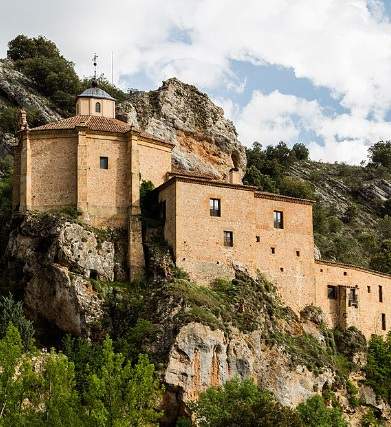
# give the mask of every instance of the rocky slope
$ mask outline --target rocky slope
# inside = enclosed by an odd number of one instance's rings
[[[223,110],[212,102],[207,95],[201,92],[193,86],[183,83],[173,78],[164,82],[160,88],[147,92],[131,92],[127,100],[117,104],[117,112],[120,118],[156,136],[175,143],[173,165],[175,169],[198,174],[205,174],[217,178],[226,179],[229,171],[233,167],[237,167],[243,171],[246,163],[245,150],[240,143],[233,123],[225,118]],[[36,91],[31,81],[16,69],[11,60],[0,60],[0,114],[5,106],[21,107],[32,109],[39,117],[42,123],[59,120],[64,114],[44,97]],[[0,123],[0,158],[6,154],[14,141],[14,136],[2,129]]]
[[[129,94],[129,100],[119,104],[119,110],[125,113],[128,122],[159,137],[176,144],[173,155],[173,161],[176,168],[200,174],[206,174],[218,178],[226,179],[230,168],[236,167],[244,171],[246,162],[244,147],[239,142],[236,130],[232,122],[224,118],[224,111],[213,103],[206,94],[202,93],[196,87],[180,82],[176,77],[163,82],[160,88],[148,92],[134,91]]]
[[[51,104],[46,97],[43,96],[36,91],[32,82],[24,75],[15,69],[11,60],[0,59],[0,115],[3,108],[9,106],[29,109],[33,109],[43,123],[57,120],[62,117]],[[0,127],[0,158],[10,151],[10,148],[15,140],[13,134],[6,131]]]
[[[2,243],[3,255],[0,260],[0,269],[2,280],[2,286],[8,286],[12,289],[21,289],[25,306],[33,318],[44,319],[62,331],[77,335],[90,336],[95,325],[103,318],[103,300],[94,289],[92,279],[109,281],[125,279],[127,275],[125,266],[126,240],[121,240],[120,236],[106,240],[104,235],[97,234],[92,230],[81,226],[70,219],[56,215],[29,215],[27,216],[15,216],[9,226],[10,230],[8,241]]]
[[[260,385],[274,392],[278,400],[285,405],[294,406],[317,393],[333,389],[351,425],[357,425],[367,407],[376,407],[387,420],[390,416],[390,408],[383,402],[378,400],[371,389],[366,386],[360,368],[360,352],[352,354],[357,363],[349,378],[358,385],[363,406],[353,407],[349,402],[345,384],[347,374],[341,374],[333,334],[323,326],[321,313],[311,306],[299,318],[288,308],[283,306],[271,285],[261,277],[254,280],[238,269],[235,281],[218,281],[211,290],[190,283],[182,273],[178,274],[166,248],[147,242],[147,249],[150,278],[144,287],[116,288],[125,306],[125,315],[151,322],[154,330],[145,337],[140,351],[148,352],[158,367],[166,388],[165,404],[166,416],[162,425],[172,426],[177,416],[186,413],[186,403],[197,398],[200,392],[211,386],[216,386],[235,376],[252,378]],[[1,287],[8,286],[19,290],[30,316],[36,320],[45,319],[48,325],[53,325],[60,331],[97,339],[108,330],[110,314],[106,297],[115,284],[113,280],[125,280],[124,242],[120,235],[100,232],[84,226],[73,219],[57,215],[15,216],[8,225],[9,239],[0,246]],[[142,306],[132,305],[135,301],[143,301]],[[113,316],[122,315],[117,309]]]

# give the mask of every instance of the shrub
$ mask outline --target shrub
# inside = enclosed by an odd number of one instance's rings
[[[302,143],[297,143],[293,145],[292,150],[293,153],[296,159],[300,161],[307,160],[309,159],[309,151],[307,147]]]
[[[322,397],[317,395],[316,395],[298,406],[297,410],[303,423],[307,427],[347,427],[348,425],[344,419],[340,407],[327,407]]]
[[[274,426],[287,427],[301,426],[300,419],[295,411],[278,403],[275,398],[269,391],[259,389],[250,379],[242,380],[235,378],[218,388],[210,388],[201,394],[198,401],[191,405],[196,421],[200,427],[232,427],[236,426],[251,427],[270,427]]]
[[[293,197],[299,198],[310,199],[314,199],[314,192],[312,188],[311,184],[305,181],[288,176],[282,178],[280,185],[280,190],[282,194]]]
[[[4,337],[6,333],[8,326],[11,324],[18,329],[25,349],[29,349],[32,347],[34,340],[34,328],[32,322],[26,319],[23,310],[23,304],[19,301],[15,301],[11,295],[4,297],[0,297],[0,338]]]
[[[7,56],[14,61],[18,69],[31,79],[41,93],[47,96],[59,107],[68,112],[73,112],[74,108],[74,98],[80,89],[80,82],[72,63],[63,57],[54,43],[41,36],[34,38],[29,38],[23,35],[19,35],[14,39],[9,42]]]
[[[368,156],[372,164],[376,166],[382,166],[388,169],[391,169],[391,141],[380,141],[371,146],[368,150]]]
[[[389,403],[391,403],[391,335],[389,334],[384,338],[380,336],[373,335],[369,341],[368,348],[367,363],[365,368],[366,376],[366,383],[371,386],[377,395],[381,397]]]
[[[367,348],[367,345],[365,337],[356,327],[351,326],[345,330],[338,329],[334,329],[334,338],[336,345],[337,350],[342,354],[352,360],[355,354],[361,352],[365,352]]]

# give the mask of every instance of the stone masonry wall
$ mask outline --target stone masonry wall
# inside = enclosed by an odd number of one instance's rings
[[[52,133],[40,134],[31,132],[30,135],[31,157],[31,197],[33,210],[47,210],[69,206],[76,206],[76,173],[77,151],[77,137],[74,133],[64,132],[60,135]]]

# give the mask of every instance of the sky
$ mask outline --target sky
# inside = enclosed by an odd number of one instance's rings
[[[235,123],[241,142],[248,147],[256,140],[264,146],[284,141],[289,145],[302,141],[309,147],[312,160],[358,164],[366,158],[368,146],[382,139],[391,139],[391,0],[127,0],[17,0],[0,0],[0,57],[6,57],[7,42],[19,34],[31,36],[43,35],[56,43],[65,57],[73,61],[80,77],[92,75],[92,55],[98,54],[98,71],[124,89],[136,88],[144,90],[155,89],[166,79],[174,76],[185,82],[193,84],[209,95],[213,101],[224,108],[225,115]],[[114,74],[110,73],[112,55]]]

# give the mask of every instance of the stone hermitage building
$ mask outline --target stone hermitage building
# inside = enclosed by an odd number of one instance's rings
[[[312,215],[312,201],[263,192],[241,183],[241,171],[234,167],[229,172],[227,182],[171,172],[171,156],[174,145],[143,132],[115,118],[115,100],[95,85],[78,96],[76,107],[77,116],[29,129],[25,113],[21,111],[19,142],[15,150],[15,165],[13,187],[13,208],[21,212],[32,211],[47,211],[69,207],[79,209],[84,222],[95,227],[120,227],[128,229],[128,261],[131,280],[143,272],[144,260],[140,215],[140,181],[151,181],[155,186],[164,215],[164,235],[173,252],[176,264],[188,272],[196,282],[205,284],[218,277],[233,277],[235,265],[244,266],[251,273],[261,272],[276,285],[285,303],[298,313],[304,306],[312,304],[321,307],[330,326],[357,326],[368,338],[372,333],[385,334],[391,327],[391,277],[385,274],[331,262],[315,260]]]

